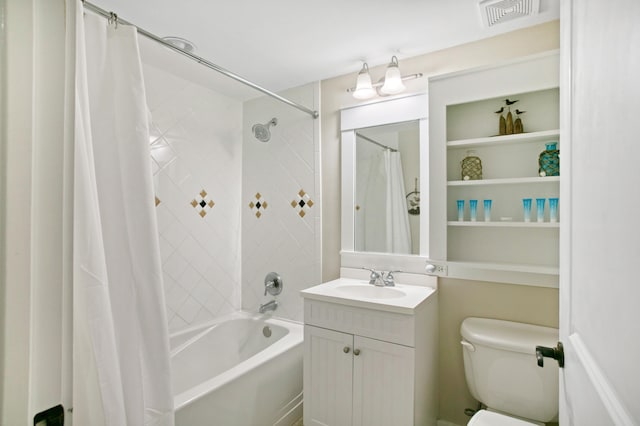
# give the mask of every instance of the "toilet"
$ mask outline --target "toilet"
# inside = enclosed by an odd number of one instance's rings
[[[558,329],[494,319],[470,317],[462,322],[461,329],[465,376],[468,387],[472,396],[488,408],[477,411],[467,425],[472,426],[519,426],[542,425],[546,422],[556,421],[558,412],[558,363],[546,357],[543,368],[538,367],[534,348],[538,345],[552,347],[556,346],[558,339]]]

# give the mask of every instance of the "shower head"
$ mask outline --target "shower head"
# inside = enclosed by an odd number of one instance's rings
[[[258,123],[253,125],[252,130],[253,134],[259,141],[264,142],[269,142],[271,135],[269,128],[272,126],[276,126],[278,122],[277,118],[272,118],[270,121],[264,124]]]

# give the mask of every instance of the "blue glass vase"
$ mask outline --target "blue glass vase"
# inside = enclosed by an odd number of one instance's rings
[[[559,151],[557,148],[557,142],[546,143],[546,149],[540,153],[539,158],[539,176],[560,176],[559,167]]]

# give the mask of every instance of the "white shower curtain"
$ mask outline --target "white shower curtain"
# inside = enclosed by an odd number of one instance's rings
[[[400,153],[385,150],[384,156],[385,172],[387,176],[386,187],[387,201],[386,206],[387,214],[386,212],[387,224],[386,228],[387,236],[387,251],[391,253],[406,254],[411,254],[411,234],[409,222],[403,173]]]
[[[411,235],[408,215],[400,153],[386,149],[381,153],[372,157],[371,169],[366,184],[366,193],[364,211],[364,236],[361,238],[365,251],[402,254],[411,254]]]
[[[148,113],[135,27],[110,24],[105,19],[88,12],[84,15],[80,1],[76,0],[76,64],[74,184],[73,405],[73,420],[76,425],[174,425],[167,326],[158,240],[154,208],[149,146]]]

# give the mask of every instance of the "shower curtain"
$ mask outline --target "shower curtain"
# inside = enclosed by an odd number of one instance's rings
[[[385,171],[387,176],[386,189],[387,198],[386,209],[387,227],[386,225],[387,239],[387,248],[389,253],[407,254],[411,254],[411,235],[409,222],[403,173],[400,153],[385,150],[384,157]]]
[[[89,12],[84,14],[80,0],[75,0],[76,24],[74,196],[73,387],[73,422],[78,425],[174,425],[167,326],[155,213],[150,160],[147,106],[135,28],[111,23]]]
[[[365,251],[402,254],[411,254],[411,235],[405,193],[404,181],[400,153],[386,149],[372,158],[371,168],[366,185],[364,228],[363,242]]]

